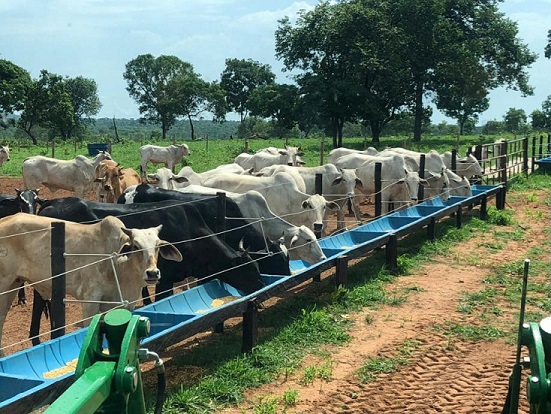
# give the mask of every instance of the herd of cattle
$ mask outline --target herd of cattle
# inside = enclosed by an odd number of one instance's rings
[[[100,151],[92,160],[82,155],[67,161],[40,156],[29,157],[21,164],[25,190],[17,190],[17,195],[0,195],[0,313],[0,341],[6,315],[23,281],[29,282],[44,299],[51,299],[50,249],[51,223],[56,220],[65,222],[66,242],[67,293],[82,302],[84,320],[119,303],[132,307],[142,298],[145,304],[150,302],[147,284],[155,284],[156,300],[171,295],[174,284],[193,276],[201,282],[214,278],[221,279],[246,294],[254,292],[264,286],[260,274],[290,275],[289,260],[300,259],[312,264],[326,259],[313,231],[323,229],[331,212],[337,213],[337,229],[345,228],[344,211],[347,204],[358,221],[361,217],[359,198],[373,196],[375,189],[375,163],[381,163],[383,210],[416,202],[421,185],[426,197],[439,196],[445,200],[451,195],[470,196],[470,178],[483,174],[480,165],[473,155],[456,159],[455,173],[451,171],[451,152],[441,155],[434,151],[424,154],[425,171],[420,171],[421,154],[400,148],[358,151],[342,148],[331,150],[328,163],[318,167],[304,167],[301,147],[267,148],[252,154],[240,154],[233,162],[202,173],[185,166],[176,174],[173,169],[190,153],[186,144],[166,147],[147,145],[140,148],[140,172],[119,166],[107,152]],[[38,196],[40,187],[73,191],[76,196],[46,200]],[[222,191],[226,196],[225,231],[220,232],[219,195]],[[0,165],[9,159],[9,147],[0,147]],[[146,173],[148,162],[165,165],[150,174]],[[316,194],[316,174],[322,174],[322,193]],[[93,190],[98,201],[84,199]]]

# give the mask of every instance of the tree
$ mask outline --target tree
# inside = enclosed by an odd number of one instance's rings
[[[198,75],[193,72],[193,66],[189,63],[181,61],[178,57],[162,55],[156,58],[150,54],[145,54],[137,57],[126,64],[126,69],[123,75],[128,85],[126,89],[130,95],[138,104],[142,122],[161,123],[162,138],[166,140],[166,134],[179,115],[183,115],[187,97],[182,95],[182,91],[187,89],[182,85],[187,85],[190,78],[194,83]]]
[[[32,82],[31,78],[28,72],[8,60],[0,59],[0,111],[10,114],[23,109],[26,93]]]
[[[533,130],[544,130],[550,127],[551,125],[550,121],[548,118],[541,110],[535,110],[530,114],[531,122],[531,126]]]
[[[39,79],[33,81],[27,91],[24,107],[18,122],[18,127],[24,131],[32,140],[35,145],[38,143],[33,131],[35,127],[40,126],[49,130],[51,139],[56,135],[60,135],[63,139],[67,139],[70,135],[75,126],[73,106],[69,95],[65,88],[64,79],[59,75],[42,70]]]
[[[299,96],[298,89],[295,85],[273,83],[256,88],[252,93],[249,100],[250,112],[253,116],[259,116],[272,119],[276,131],[280,137],[287,131],[291,130],[297,124],[297,105]]]
[[[68,78],[64,80],[64,87],[68,94],[73,108],[74,118],[74,130],[80,130],[84,128],[93,121],[91,117],[97,115],[102,106],[98,96],[97,83],[92,79],[88,79],[81,76],[74,78]],[[69,135],[73,135],[73,131],[69,131]]]
[[[470,0],[459,2],[454,2],[443,0],[401,0],[395,3],[396,23],[402,27],[408,40],[404,48],[404,62],[411,70],[411,81],[414,88],[414,104],[412,109],[415,115],[414,140],[421,140],[421,127],[424,108],[424,97],[445,93],[446,85],[439,82],[440,70],[448,70],[451,65],[456,65],[454,50],[468,50],[470,57],[467,64],[471,65],[476,61],[479,69],[483,69],[487,78],[487,88],[491,89],[504,85],[528,95],[532,93],[526,70],[537,58],[517,37],[518,31],[517,25],[498,10],[496,0]]]
[[[549,59],[551,59],[551,30],[549,30],[547,36],[548,42],[545,48],[545,57]]]
[[[269,65],[260,63],[251,59],[227,59],[225,63],[225,68],[221,75],[220,87],[224,90],[226,97],[226,103],[229,110],[239,114],[241,123],[246,118],[250,110],[248,103],[250,96],[255,88],[273,83],[275,78]]]
[[[286,70],[300,69],[303,73],[295,76],[301,95],[308,96],[308,101],[315,104],[315,110],[309,111],[309,115],[316,115],[319,120],[328,120],[326,125],[330,128],[334,147],[342,146],[342,132],[345,121],[355,121],[360,97],[358,93],[358,82],[352,58],[348,53],[352,45],[346,37],[346,33],[340,30],[339,22],[343,19],[338,16],[343,9],[340,4],[330,4],[324,1],[309,12],[301,11],[294,27],[288,17],[282,18],[276,31],[276,58],[282,59]]]
[[[490,120],[492,121],[489,121],[484,125],[482,129],[482,133],[485,135],[495,135],[503,132],[506,130],[504,122],[495,120]]]
[[[510,108],[504,116],[505,129],[509,132],[515,133],[520,132],[524,130],[526,125],[527,117],[524,110],[515,108]]]

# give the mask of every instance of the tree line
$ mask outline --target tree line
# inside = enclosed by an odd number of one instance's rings
[[[142,54],[128,62],[123,73],[128,92],[138,105],[141,122],[160,126],[163,140],[177,121],[185,120],[189,125],[191,139],[196,137],[194,122],[211,116],[213,122],[223,122],[230,111],[239,115],[238,137],[261,135],[268,125],[271,134],[279,136],[298,130],[304,137],[316,132],[332,136],[334,147],[341,146],[345,125],[358,125],[378,143],[384,131],[396,130],[398,125],[408,125],[415,141],[419,141],[423,132],[429,129],[433,106],[457,122],[460,135],[473,128],[479,117],[489,106],[488,92],[503,85],[527,95],[533,94],[526,71],[537,57],[518,37],[518,26],[498,10],[499,0],[348,0],[336,2],[321,2],[311,10],[281,19],[275,32],[275,57],[282,61],[293,83],[278,84],[270,66],[250,59],[227,58],[219,81],[205,82],[191,64],[175,56]],[[95,81],[81,77],[68,78],[42,70],[38,79],[32,79],[24,69],[6,60],[0,60],[0,110],[8,114],[19,113],[16,125],[36,143],[36,128],[46,129],[49,135],[67,138],[81,134],[101,108]],[[502,121],[492,121],[491,128],[520,133],[527,125],[527,117],[523,110],[510,108]],[[551,96],[531,115],[533,128],[551,129]],[[551,58],[551,30],[544,56]]]

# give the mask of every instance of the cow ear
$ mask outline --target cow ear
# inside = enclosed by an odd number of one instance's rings
[[[295,246],[294,245],[298,240],[299,239],[298,235],[294,235],[291,240],[290,242],[290,246],[291,248]]]
[[[166,241],[162,240],[161,239],[159,249],[159,253],[164,259],[173,261],[177,262],[181,262],[183,259],[181,252],[173,245]]]
[[[15,188],[17,196],[19,196],[20,195],[22,191],[20,189],[16,188]]]
[[[132,230],[124,227],[121,227],[121,231],[129,237],[132,238]]]
[[[98,178],[94,179],[94,182],[102,183],[105,179],[105,177],[100,177],[102,178]]]
[[[340,206],[336,203],[332,201],[330,201],[326,203],[326,207],[330,209],[331,210],[335,211],[339,211],[340,210]]]
[[[427,186],[429,185],[428,181],[424,179],[420,179],[419,181],[420,185]]]
[[[131,243],[127,242],[123,244],[119,250],[118,255],[117,259],[116,257],[116,263],[121,264],[127,261],[129,257],[128,257],[130,252],[132,252],[132,247]]]
[[[287,151],[285,150],[279,150],[279,152],[278,150],[279,154],[283,155],[287,155]]]
[[[188,178],[175,175],[174,175],[169,179],[179,183],[184,183],[189,181]]]
[[[309,208],[308,207],[309,205],[307,200],[304,200],[301,205],[303,209]]]
[[[342,182],[343,178],[342,175],[334,179],[334,182],[333,180],[332,185],[336,185]]]
[[[355,180],[355,186],[358,187],[363,187],[363,181],[362,183],[361,179],[357,178]]]

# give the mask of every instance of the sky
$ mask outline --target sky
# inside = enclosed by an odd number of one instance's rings
[[[250,59],[270,65],[278,83],[291,83],[288,73],[282,72],[283,62],[276,60],[274,33],[278,25],[278,20],[285,16],[293,18],[300,9],[309,10],[319,3],[314,0],[293,1],[288,0],[57,0],[0,0],[0,59],[6,59],[27,70],[36,79],[42,69],[64,76],[81,76],[96,80],[99,97],[103,106],[97,117],[139,118],[138,105],[129,97],[123,75],[127,63],[141,54],[174,55],[192,64],[205,81],[219,80],[227,58]],[[510,107],[524,109],[528,116],[534,109],[541,109],[541,104],[551,93],[551,60],[544,58],[543,53],[551,23],[551,0],[507,0],[500,4],[500,10],[519,25],[519,36],[539,57],[529,70],[531,84],[535,90],[534,96],[522,97],[520,93],[502,88],[494,90],[490,95],[490,108],[480,115],[479,125],[490,120],[501,120]],[[432,122],[454,122],[435,110]],[[226,119],[238,119],[230,114]]]

